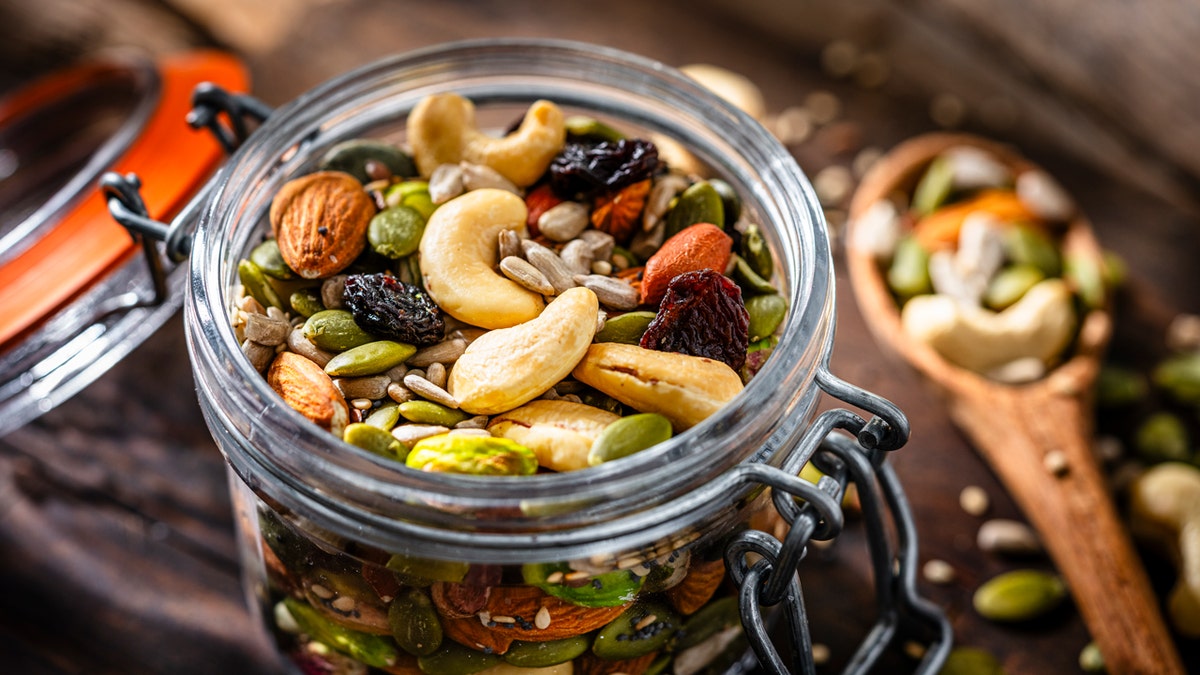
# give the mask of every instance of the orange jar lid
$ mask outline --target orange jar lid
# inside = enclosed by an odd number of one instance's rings
[[[0,101],[0,258],[0,352],[131,257],[138,248],[126,230],[111,218],[96,182],[104,170],[152,176],[142,194],[152,218],[169,221],[207,179],[223,159],[223,149],[207,131],[192,130],[186,123],[193,88],[202,82],[212,82],[232,91],[245,91],[249,81],[244,67],[231,55],[204,50],[166,58],[147,69],[144,63],[107,61],[84,64],[46,77]]]

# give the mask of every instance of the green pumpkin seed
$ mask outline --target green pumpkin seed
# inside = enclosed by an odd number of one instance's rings
[[[787,301],[779,294],[753,296],[747,300],[745,305],[749,318],[749,340],[755,342],[772,335],[785,317],[787,310]]]
[[[1152,380],[1156,386],[1163,389],[1173,398],[1182,403],[1195,405],[1200,403],[1200,350],[1190,353],[1177,355],[1169,358],[1160,363],[1154,370],[1152,374]]]
[[[709,223],[723,229],[725,222],[722,199],[717,190],[708,181],[697,181],[678,196],[675,204],[666,215],[665,235],[668,239],[689,226],[699,223]]]
[[[623,134],[612,127],[594,118],[583,116],[568,116],[564,122],[568,134],[579,138],[611,142],[616,142],[626,138]]]
[[[622,570],[614,571],[592,576],[580,585],[573,585],[562,581],[550,582],[551,578],[561,578],[574,572],[566,563],[531,563],[522,566],[522,573],[525,583],[536,586],[548,594],[583,607],[610,607],[623,605],[631,601],[643,586],[644,578]]]
[[[473,650],[459,644],[451,640],[444,640],[440,649],[432,654],[418,657],[418,668],[427,675],[471,675],[503,663],[501,656]]]
[[[597,633],[592,649],[597,658],[617,660],[638,658],[663,648],[675,635],[682,625],[678,615],[666,605],[654,602],[637,602]]]
[[[534,451],[509,439],[471,435],[441,434],[418,441],[413,447],[406,460],[406,464],[411,468],[424,471],[482,475],[531,475],[537,472],[538,463]]]
[[[1004,675],[1004,670],[998,659],[988,651],[979,648],[967,647],[956,647],[951,650],[938,675]]]
[[[373,160],[385,166],[394,177],[412,177],[418,174],[412,157],[394,145],[378,141],[362,139],[356,139],[340,143],[332,147],[324,156],[319,168],[323,170],[343,171],[352,175],[362,183],[370,183],[373,178],[366,173],[367,162]]]
[[[1089,256],[1070,255],[1065,258],[1063,269],[1063,277],[1071,282],[1074,289],[1087,308],[1094,309],[1104,306],[1107,294],[1103,271],[1095,259]]]
[[[427,594],[416,588],[405,588],[400,591],[392,602],[388,612],[388,618],[393,637],[402,649],[413,656],[426,656],[434,653],[441,646],[443,639],[443,631],[437,611],[431,599]]]
[[[928,269],[929,254],[915,238],[910,235],[899,239],[887,276],[889,286],[900,298],[905,299],[933,292]]]
[[[352,423],[346,427],[343,433],[343,441],[378,455],[391,459],[403,461],[407,454],[407,448],[392,436],[388,431],[367,423]]]
[[[672,653],[664,653],[657,656],[645,670],[642,675],[659,675],[666,672],[674,657]],[[719,671],[710,671],[714,673]]]
[[[1139,371],[1111,364],[1103,364],[1098,374],[1096,389],[1096,403],[1102,407],[1116,407],[1132,405],[1141,402],[1147,396],[1149,388],[1145,377]]]
[[[421,424],[430,424],[451,427],[471,417],[468,413],[450,408],[430,401],[420,400],[415,400],[402,403],[398,406],[399,414],[409,421]]]
[[[340,352],[372,342],[378,339],[359,327],[349,311],[337,309],[321,311],[309,317],[304,326],[304,336],[319,348],[331,352]]]
[[[1136,430],[1134,442],[1136,452],[1143,459],[1150,462],[1177,461],[1186,461],[1189,457],[1189,441],[1187,429],[1181,419],[1173,413],[1163,411],[1152,414]]]
[[[721,197],[723,218],[724,222],[729,224],[736,223],[741,215],[742,205],[741,200],[734,188],[726,181],[714,178],[708,179],[708,183],[714,188]]]
[[[751,224],[743,234],[739,248],[739,253],[757,275],[765,280],[769,280],[773,272],[773,259],[766,242],[756,224]]]
[[[983,298],[984,304],[995,311],[1001,311],[1014,304],[1033,286],[1045,279],[1044,273],[1037,267],[1026,264],[1007,266],[999,272],[988,285]]]
[[[702,643],[718,633],[729,628],[740,624],[740,618],[737,598],[733,596],[726,596],[707,603],[683,623],[683,632],[676,645],[676,651],[680,651]]]
[[[418,350],[415,346],[388,340],[379,340],[354,347],[334,356],[325,367],[325,373],[337,377],[354,377],[379,374],[401,364]]]
[[[461,561],[445,561],[428,559],[400,554],[394,554],[389,559],[385,566],[394,573],[401,582],[407,585],[418,587],[427,587],[438,581],[452,582],[456,583],[462,582],[469,570],[469,564]]]
[[[318,288],[303,288],[293,292],[289,298],[289,303],[293,310],[306,318],[325,310]]]
[[[607,319],[601,329],[594,338],[594,342],[612,342],[628,344],[638,344],[647,327],[656,316],[656,312],[644,311],[635,311],[626,313]]]
[[[374,410],[364,419],[364,423],[389,432],[396,426],[400,417],[399,407],[394,403],[385,403]]]
[[[757,274],[746,260],[740,256],[734,255],[734,267],[732,277],[741,289],[745,295],[775,294],[779,291],[768,281]]]
[[[1041,270],[1047,278],[1058,277],[1062,272],[1062,263],[1060,254],[1056,245],[1041,227],[1027,223],[1018,223],[1005,229],[1003,241],[1006,257],[1015,264],[1031,265]]]
[[[1056,575],[1040,570],[1014,570],[995,577],[978,588],[973,597],[973,604],[977,612],[983,617],[994,621],[1013,622],[1025,621],[1043,615],[1058,606],[1068,593],[1062,581]]]
[[[608,425],[595,439],[588,455],[588,465],[594,466],[630,455],[670,439],[673,433],[671,422],[665,417],[656,413],[642,413],[624,417]]]
[[[248,258],[261,269],[264,274],[279,280],[287,280],[295,277],[295,273],[288,267],[281,254],[277,239],[267,239],[252,250]]]
[[[264,307],[275,307],[283,309],[283,303],[277,292],[259,266],[247,258],[238,263],[238,271],[239,279],[246,292]]]
[[[1078,662],[1082,671],[1089,673],[1102,673],[1106,672],[1106,665],[1103,656],[1095,642],[1089,642],[1081,651],[1078,658]]]
[[[430,198],[427,181],[414,180],[393,184],[387,188],[384,198],[385,204],[389,207],[405,206],[415,209],[427,221],[437,207]]]
[[[370,221],[368,227],[368,239],[373,251],[391,259],[399,259],[411,255],[417,251],[425,226],[425,218],[414,208],[407,206],[397,206],[380,211]]]
[[[504,661],[511,665],[524,668],[544,668],[571,661],[587,652],[592,644],[588,635],[580,635],[546,642],[532,642],[514,641],[504,655]]]
[[[382,668],[394,664],[399,654],[389,638],[349,629],[331,622],[303,601],[288,597],[283,601],[288,612],[302,631],[316,640],[369,666]]]
[[[919,181],[914,191],[911,206],[912,210],[919,216],[928,215],[945,203],[953,190],[954,172],[953,162],[947,158],[939,156],[932,161]]]

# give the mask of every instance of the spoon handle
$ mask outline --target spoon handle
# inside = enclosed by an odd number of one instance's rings
[[[983,455],[1042,538],[1045,547],[1068,584],[1078,608],[1111,673],[1184,673],[1183,669],[1142,564],[1117,513],[1090,446],[1092,432],[1088,408],[1074,389],[1066,372],[1047,381],[1024,387],[999,386],[980,380],[955,388],[950,401],[951,415]]]

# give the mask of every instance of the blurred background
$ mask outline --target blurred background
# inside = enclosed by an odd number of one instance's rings
[[[115,48],[165,55],[195,46],[219,47],[242,57],[251,73],[254,96],[278,106],[320,82],[385,55],[450,40],[496,36],[545,36],[593,42],[628,50],[674,65],[709,62],[743,74],[763,90],[766,126],[789,148],[818,190],[836,244],[854,182],[878,154],[914,133],[957,128],[1009,142],[1059,177],[1095,222],[1102,245],[1120,254],[1130,270],[1121,305],[1113,357],[1135,365],[1148,365],[1165,352],[1165,329],[1177,314],[1200,312],[1200,114],[1199,5],[1181,2],[950,0],[897,1],[611,0],[603,2],[323,0],[0,0],[0,92],[55,69]],[[242,601],[223,466],[196,407],[178,318],[80,396],[0,441],[0,671],[19,673],[278,673]],[[960,643],[989,649],[1014,673],[1072,673],[1088,635],[1070,607],[1030,626],[993,626],[972,613],[969,594],[983,580],[1016,564],[978,551],[974,540],[981,516],[965,513],[957,502],[963,486],[978,485],[991,497],[986,517],[1021,517],[1003,491],[910,371],[881,355],[863,325],[839,268],[839,330],[833,368],[839,376],[895,401],[913,420],[913,442],[893,459],[912,500],[924,558],[947,561],[958,574],[948,583],[920,582],[922,593],[947,608]],[[828,671],[833,673],[873,618],[864,556],[852,527],[831,550],[813,553],[803,570],[815,639],[830,648]],[[1174,576],[1163,559],[1148,554],[1157,587],[1168,589]],[[1100,429],[1120,438],[1136,420],[1114,418]],[[1019,561],[1020,566],[1048,566],[1046,560]]]

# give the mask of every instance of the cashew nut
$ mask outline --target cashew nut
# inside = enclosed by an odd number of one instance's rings
[[[472,342],[450,371],[447,388],[458,402],[460,409],[475,415],[490,415],[509,411],[538,397],[570,373],[586,352],[595,334],[599,304],[594,292],[577,286],[559,295],[536,318],[512,327],[488,332]]]
[[[1049,279],[1034,285],[1017,303],[998,313],[978,307],[967,306],[948,296],[940,295],[917,296],[904,305],[901,316],[903,330],[913,338],[926,343],[947,360],[957,365],[979,373],[986,373],[1019,359],[1035,357],[1048,364],[1060,354],[1074,336],[1075,320],[1071,292],[1061,279]]]
[[[660,413],[669,419],[676,432],[695,426],[714,413],[742,390],[743,384],[736,372],[722,362],[679,353],[658,351],[621,343],[598,343],[590,346],[586,354],[573,373],[575,378],[639,411]]]
[[[610,424],[621,418],[616,414],[593,406],[562,400],[543,400],[539,399],[492,418],[488,428],[492,435],[510,439],[534,451],[541,466],[557,471],[571,471],[589,467],[588,455],[595,439]]]
[[[1140,535],[1155,538],[1168,543],[1177,563],[1178,579],[1168,598],[1168,611],[1172,624],[1182,634],[1188,637],[1200,637],[1200,470],[1181,462],[1167,462],[1149,469],[1132,483],[1130,489],[1130,507],[1134,530]]]
[[[419,246],[420,262],[426,290],[434,301],[450,315],[466,323],[487,328],[507,328],[531,320],[539,315],[544,305],[541,295],[530,291],[495,271],[498,255],[496,243],[500,232],[507,229],[515,230],[521,235],[525,234],[526,208],[521,198],[509,192],[496,189],[480,189],[457,197],[439,207],[429,218]]]
[[[554,156],[563,148],[566,136],[564,114],[553,102],[538,100],[531,105],[518,129],[505,137],[499,138],[487,135],[477,128],[474,103],[452,92],[427,96],[412,110],[407,123],[407,135],[419,172],[427,177],[440,165],[465,161],[490,167],[518,186],[525,187],[534,183],[544,174]]]

